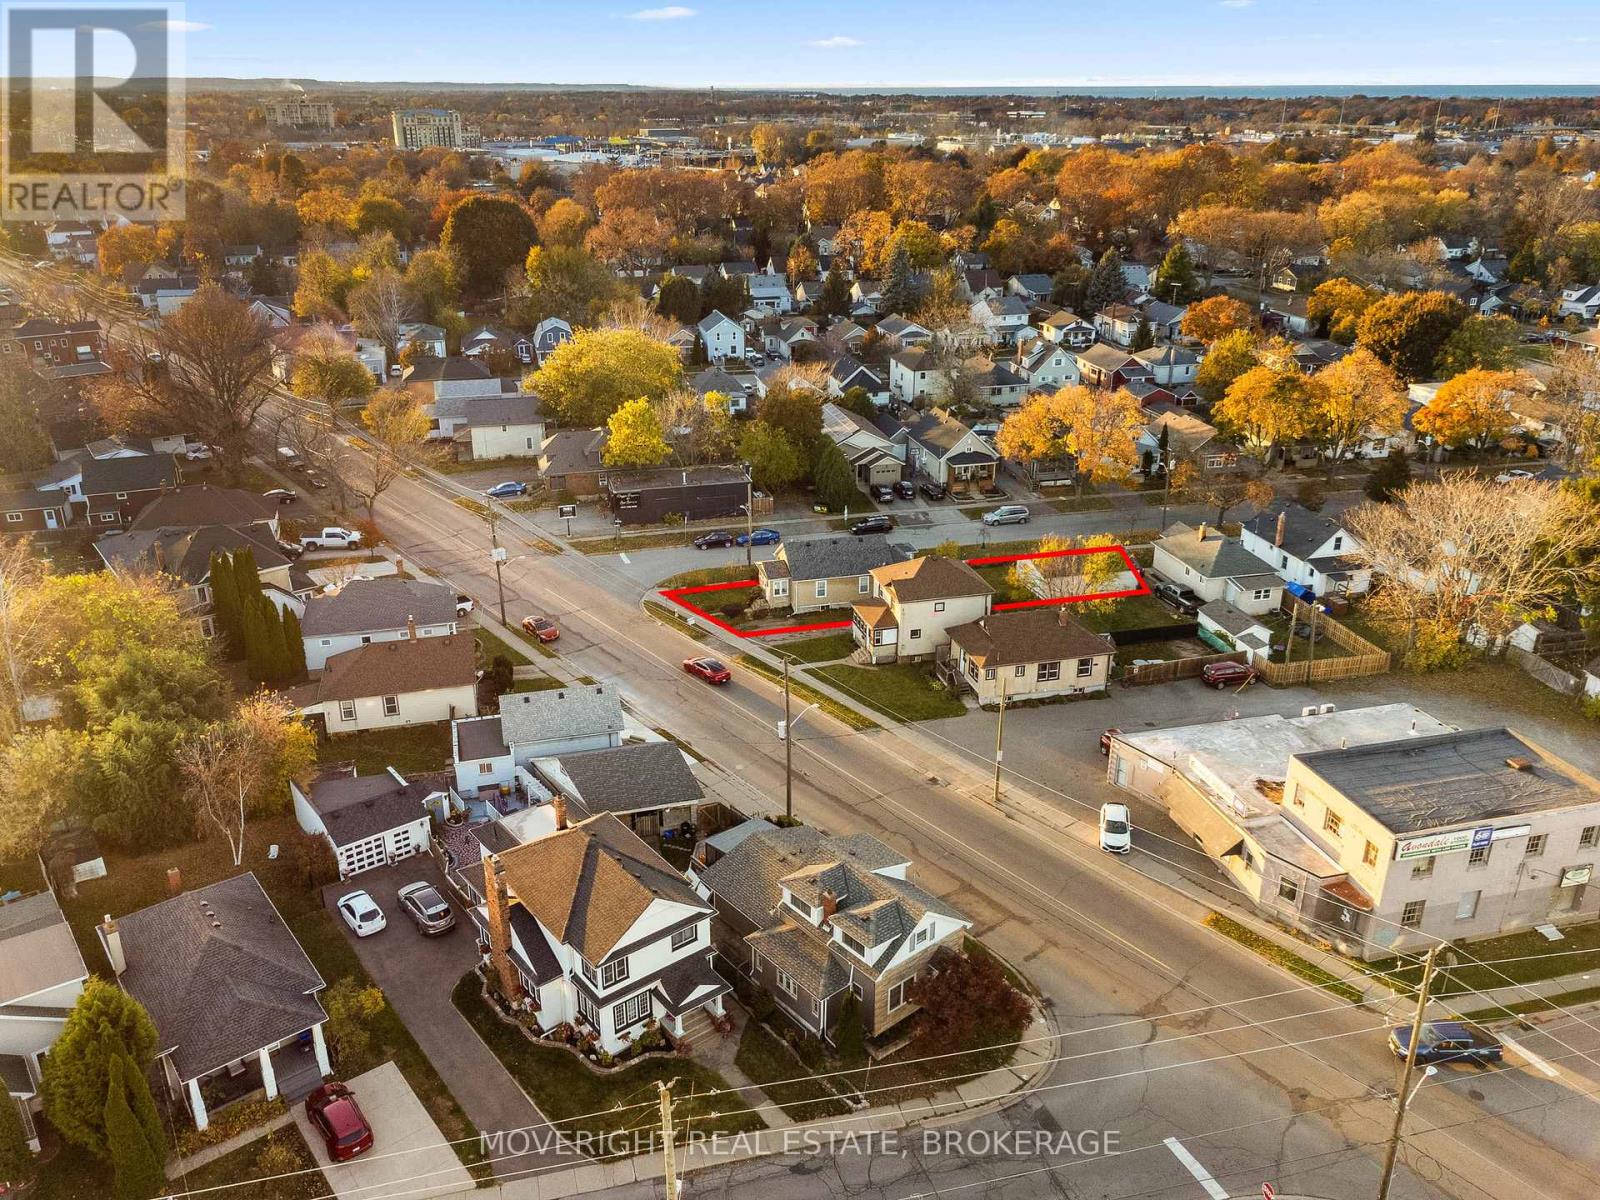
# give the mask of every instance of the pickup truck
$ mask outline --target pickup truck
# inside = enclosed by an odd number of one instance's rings
[[[304,535],[300,538],[300,544],[303,549],[347,549],[360,547],[362,536],[360,532],[338,527],[325,527],[319,533]]]

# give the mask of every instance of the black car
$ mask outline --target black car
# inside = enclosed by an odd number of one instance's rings
[[[919,487],[924,496],[931,500],[944,500],[947,494],[945,486],[933,481],[924,481]]]
[[[894,483],[894,492],[899,498],[909,500],[914,498],[915,494],[915,489],[913,484],[907,480],[902,480]]]
[[[1182,614],[1191,616],[1196,614],[1203,603],[1202,599],[1191,589],[1169,581],[1160,581],[1153,584],[1153,591],[1157,598]]]
[[[891,503],[895,498],[895,491],[890,485],[882,484],[873,484],[870,488],[870,493],[874,501],[882,503]]]
[[[734,535],[730,532],[725,530],[716,530],[696,537],[693,542],[694,546],[700,550],[735,546],[736,542]]]
[[[887,533],[894,527],[891,519],[887,516],[879,514],[866,517],[853,523],[848,529],[851,534],[858,535],[880,533]]]
[[[290,542],[280,539],[277,543],[279,551],[287,557],[291,559],[298,559],[304,552],[304,547],[297,543]]]

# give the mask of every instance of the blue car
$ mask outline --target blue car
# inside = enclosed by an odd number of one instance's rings
[[[1415,1060],[1422,1064],[1462,1061],[1486,1063],[1499,1062],[1502,1057],[1502,1045],[1493,1035],[1478,1026],[1460,1021],[1432,1021],[1423,1023]],[[1388,1039],[1389,1047],[1398,1059],[1407,1057],[1411,1033],[1409,1025],[1392,1028]]]
[[[740,533],[736,539],[736,544],[741,547],[746,545],[759,546],[775,545],[781,542],[781,536],[779,532],[770,528],[762,527],[754,529],[751,533]]]
[[[485,490],[484,495],[491,498],[501,498],[522,496],[528,493],[528,485],[524,483],[515,481],[506,481]]]

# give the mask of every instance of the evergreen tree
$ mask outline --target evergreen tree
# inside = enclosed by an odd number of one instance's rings
[[[1127,289],[1121,258],[1114,249],[1108,249],[1102,256],[1091,275],[1086,289],[1085,304],[1091,314],[1100,312],[1114,303],[1121,301]]]
[[[1396,494],[1410,484],[1412,475],[1409,457],[1404,451],[1396,450],[1380,461],[1368,477],[1364,490],[1367,497],[1376,503],[1389,503]]]
[[[1153,291],[1157,298],[1170,303],[1183,304],[1199,295],[1199,281],[1190,255],[1185,244],[1180,241],[1168,251],[1158,269]]]
[[[850,305],[850,284],[836,264],[831,266],[825,278],[819,306],[822,315],[829,317],[843,316],[848,312]]]
[[[31,1178],[36,1164],[33,1154],[29,1146],[16,1101],[8,1098],[9,1102],[0,1102],[0,1178],[11,1182],[13,1191],[17,1190],[17,1185]]]
[[[303,679],[307,672],[307,667],[300,619],[292,608],[286,608],[283,613],[283,624],[285,645],[288,656],[289,673],[288,678],[295,681]]]
[[[147,1078],[134,1064],[130,1055],[122,1053],[124,1084],[129,1105],[144,1134],[153,1154],[158,1162],[164,1163],[169,1150],[165,1128],[160,1111],[156,1104]]]
[[[221,552],[213,552],[210,564],[210,583],[216,630],[230,658],[237,658],[241,652],[238,594],[231,556]]]
[[[837,444],[830,438],[823,438],[812,471],[812,480],[816,502],[827,506],[830,511],[842,512],[853,503],[859,504],[859,493],[849,464]]]
[[[113,1168],[117,1200],[147,1200],[163,1189],[165,1182],[163,1170],[128,1100],[126,1081],[125,1057],[119,1054],[111,1059],[107,1094],[102,1111],[109,1158]]]
[[[714,272],[707,275],[701,286],[700,305],[702,318],[713,311],[717,311],[737,322],[750,306],[748,283],[741,275],[728,278]]]
[[[1154,346],[1154,334],[1147,317],[1142,316],[1136,328],[1130,349],[1136,352]]]
[[[46,1117],[63,1137],[102,1159],[108,1157],[103,1113],[113,1057],[127,1055],[140,1071],[152,1063],[157,1034],[145,1009],[117,985],[91,976],[44,1063],[41,1089]]]
[[[685,325],[692,325],[699,319],[701,298],[699,289],[690,278],[670,273],[662,281],[657,300],[657,310],[660,315]]]
[[[264,634],[263,681],[277,683],[288,677],[289,661],[281,612],[275,604],[263,595],[260,601]]]
[[[1158,441],[1158,461],[1164,474],[1169,472],[1171,467],[1169,426],[1164,422],[1161,426]]]
[[[895,244],[888,263],[885,285],[882,294],[884,310],[890,313],[905,314],[914,310],[919,300],[913,276],[913,268],[910,253],[903,240]]]
[[[248,674],[254,681],[266,680],[269,665],[270,643],[259,592],[256,598],[245,603],[242,622],[242,639]]]

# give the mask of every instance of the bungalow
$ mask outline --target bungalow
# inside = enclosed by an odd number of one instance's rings
[[[794,300],[785,277],[781,274],[757,272],[746,277],[751,306],[762,311],[783,315],[793,311]]]
[[[975,694],[982,705],[1083,694],[1106,691],[1116,647],[1106,635],[1091,632],[1073,618],[1066,605],[1005,610],[949,629],[948,676]]]
[[[851,353],[858,353],[867,337],[867,330],[855,322],[845,318],[840,318],[827,328],[826,337],[828,342]]]
[[[1365,594],[1371,587],[1371,569],[1362,563],[1360,542],[1338,522],[1294,503],[1286,502],[1262,512],[1241,525],[1240,542],[1244,549],[1270,565],[1277,573],[1290,582],[1309,588],[1319,596],[1353,596]]]
[[[1203,523],[1196,528],[1177,522],[1153,546],[1153,565],[1155,573],[1169,581],[1191,588],[1204,601],[1223,599],[1247,614],[1257,615],[1273,611],[1280,606],[1285,582],[1268,563],[1245,549],[1237,539],[1229,538]]]
[[[354,765],[326,769],[303,790],[292,780],[289,785],[294,812],[300,828],[309,835],[324,837],[335,855],[341,880],[397,862],[428,850],[430,831],[430,810],[442,811],[449,788],[444,776],[437,774],[408,781],[394,768],[368,776],[358,776]]]
[[[1002,298],[1005,294],[1005,279],[994,269],[986,267],[969,267],[961,269],[960,290],[973,303]]]
[[[927,659],[949,642],[949,627],[979,619],[989,614],[993,596],[993,587],[965,561],[939,556],[925,556],[882,566],[871,571],[871,595],[852,604],[852,632],[858,648],[855,656],[872,664]]]
[[[878,567],[911,558],[910,548],[876,536],[827,535],[784,540],[773,558],[756,564],[761,593],[769,607],[798,614],[848,605],[871,593],[871,572]]]
[[[1014,344],[1020,332],[1029,325],[1030,309],[1027,302],[1016,296],[1000,296],[977,300],[971,306],[969,312],[970,320],[983,330],[987,341],[992,345],[1008,346]]]
[[[1016,365],[1016,372],[1032,391],[1054,390],[1082,381],[1077,359],[1068,345],[1045,336],[1035,341],[1025,350],[1020,352]]]
[[[746,372],[735,374],[719,366],[712,366],[700,371],[687,381],[689,387],[703,398],[714,393],[726,398],[730,412],[741,413],[747,411],[753,393],[757,391],[756,377]]]
[[[1299,337],[1309,336],[1315,329],[1318,323],[1309,316],[1307,298],[1302,295],[1264,296],[1262,302],[1263,323],[1269,326],[1276,325]]]
[[[97,935],[118,983],[147,1010],[156,1028],[159,1072],[172,1099],[187,1105],[198,1129],[209,1127],[209,1105],[262,1094],[268,1099],[299,1100],[332,1073],[322,1026],[327,1018],[317,995],[326,984],[251,871],[184,893],[98,926]]]
[[[859,278],[852,283],[850,291],[850,316],[860,319],[871,319],[877,317],[883,310],[882,281]]]
[[[1187,306],[1172,305],[1158,300],[1148,300],[1141,306],[1143,314],[1157,341],[1175,341],[1181,336],[1181,323],[1187,311]]]
[[[408,348],[413,348],[415,353],[428,357],[442,360],[446,358],[448,352],[446,331],[440,326],[421,322],[405,322],[399,326],[399,348],[402,352]]]
[[[1040,324],[1043,335],[1048,340],[1076,349],[1086,348],[1094,343],[1096,336],[1094,325],[1068,310],[1059,310],[1044,319]]]
[[[1139,351],[1135,351],[1132,356],[1150,370],[1152,379],[1156,384],[1169,388],[1191,386],[1196,378],[1202,356],[1191,350],[1170,342],[1164,342]]]
[[[823,433],[837,444],[851,467],[858,484],[866,490],[874,485],[892,485],[900,480],[904,475],[903,446],[898,446],[873,422],[853,411],[831,402],[824,402],[822,409]]]
[[[200,275],[184,274],[174,278],[156,277],[143,279],[133,287],[134,296],[145,308],[154,310],[157,315],[165,317],[179,310],[187,300],[197,293],[201,285]]]
[[[485,900],[471,914],[486,943],[485,962],[503,993],[517,1006],[529,1009],[545,1029],[571,1023],[594,1033],[601,1051],[620,1054],[658,1021],[677,1037],[696,1035],[724,1011],[723,999],[732,989],[714,970],[710,920],[713,910],[662,857],[610,813],[568,826],[563,804],[557,803],[555,830],[542,838],[484,856],[482,877],[473,884],[467,871],[461,875]]]
[[[1041,305],[1048,302],[1055,286],[1050,275],[1039,273],[1032,274],[1013,275],[1006,281],[1006,290],[1009,295],[1021,298],[1031,305]]]
[[[480,461],[507,458],[537,458],[543,450],[545,425],[537,395],[525,392],[513,392],[494,397],[468,400],[463,407],[465,423],[456,436],[457,445],[469,449],[472,461]]]
[[[965,360],[962,367],[967,382],[983,404],[995,407],[1012,407],[1020,404],[1028,392],[1028,380],[1005,365],[982,354]]]
[[[524,365],[536,364],[537,358],[534,339],[502,326],[490,324],[479,326],[461,339],[461,352],[463,357],[474,358],[498,351],[509,355]]]
[[[312,596],[306,603],[301,622],[307,669],[320,672],[331,657],[373,643],[445,636],[458,633],[455,591],[445,584],[388,576],[351,579],[333,592]]]
[[[937,951],[958,948],[973,923],[960,911],[907,879],[911,861],[868,833],[834,837],[807,826],[783,829],[752,819],[721,835],[721,849],[702,842],[689,869],[695,891],[714,906],[719,924],[749,948],[748,972],[801,1027],[817,1036],[830,1037],[847,996],[859,1001],[864,1034],[879,1037],[918,1011],[909,986],[928,971]]]
[[[1135,448],[1141,464],[1148,461],[1150,470],[1158,473],[1163,465],[1160,461],[1160,446],[1163,429],[1167,438],[1168,468],[1186,462],[1203,474],[1234,469],[1240,460],[1237,448],[1221,441],[1216,428],[1188,410],[1158,405],[1146,409],[1148,419],[1135,440]]]
[[[81,994],[89,974],[69,925],[53,893],[48,888],[0,905],[0,1073],[23,1122],[24,1133],[35,1152],[40,1148],[34,1116],[42,1108],[39,1093],[42,1061],[62,1031],[67,1017]]]
[[[473,638],[465,632],[440,636],[375,642],[329,656],[317,678],[292,690],[289,697],[299,711],[329,734],[437,723],[478,715],[477,676]]]
[[[937,356],[927,348],[919,345],[896,351],[889,359],[889,390],[895,400],[906,406],[914,406],[940,393],[945,386],[944,373],[940,368]]]
[[[601,487],[614,518],[626,524],[656,524],[675,514],[687,521],[729,517],[740,514],[752,502],[751,481],[743,468],[738,466],[707,465],[682,468],[668,467],[613,472],[601,480]]]
[[[932,330],[898,315],[889,315],[880,320],[875,328],[880,337],[891,345],[902,349],[917,346],[924,346],[932,342],[934,336]]]
[[[121,458],[68,460],[57,464],[34,483],[39,490],[65,492],[74,503],[83,505],[86,520],[92,527],[125,526],[147,505],[166,492],[175,489],[181,481],[181,470],[174,456],[164,454]]]
[[[1327,269],[1322,264],[1291,263],[1279,269],[1271,278],[1271,287],[1281,292],[1309,292],[1326,278]]]
[[[728,358],[744,359],[746,352],[745,331],[738,322],[718,311],[714,310],[698,322],[696,328],[707,360],[713,363],[719,363]]]
[[[532,773],[551,793],[564,797],[578,820],[605,813],[615,816],[641,837],[693,837],[698,808],[705,795],[683,750],[671,741],[659,740],[533,758]]]
[[[563,430],[547,435],[540,448],[538,463],[539,475],[552,490],[579,499],[592,499],[600,495],[605,474],[602,452],[609,433],[604,428]]]
[[[65,529],[72,523],[73,509],[69,498],[60,491],[21,488],[0,494],[0,512],[4,512],[3,533],[18,535]]]
[[[816,323],[808,318],[798,317],[770,322],[764,326],[762,340],[763,348],[768,357],[791,362],[803,348],[816,346],[818,340]]]
[[[625,720],[618,691],[605,684],[593,684],[502,695],[499,715],[457,720],[452,724],[452,750],[456,790],[463,796],[478,795],[484,790],[529,790],[531,765],[536,758],[572,754],[621,746]]]
[[[905,448],[906,462],[911,471],[955,491],[962,491],[994,483],[999,457],[994,448],[946,410],[937,408],[928,412],[915,414],[891,433],[893,439]]]
[[[1089,386],[1116,389],[1136,379],[1153,380],[1153,371],[1143,362],[1128,352],[1111,345],[1101,343],[1074,353],[1082,383]]]
[[[889,404],[889,391],[882,377],[874,370],[850,355],[843,355],[834,361],[829,369],[826,386],[827,395],[837,398],[854,388],[862,388],[873,403],[881,407]]]
[[[561,317],[551,316],[542,320],[536,325],[532,335],[533,350],[537,361],[541,366],[560,345],[573,339],[573,330],[570,324]]]

